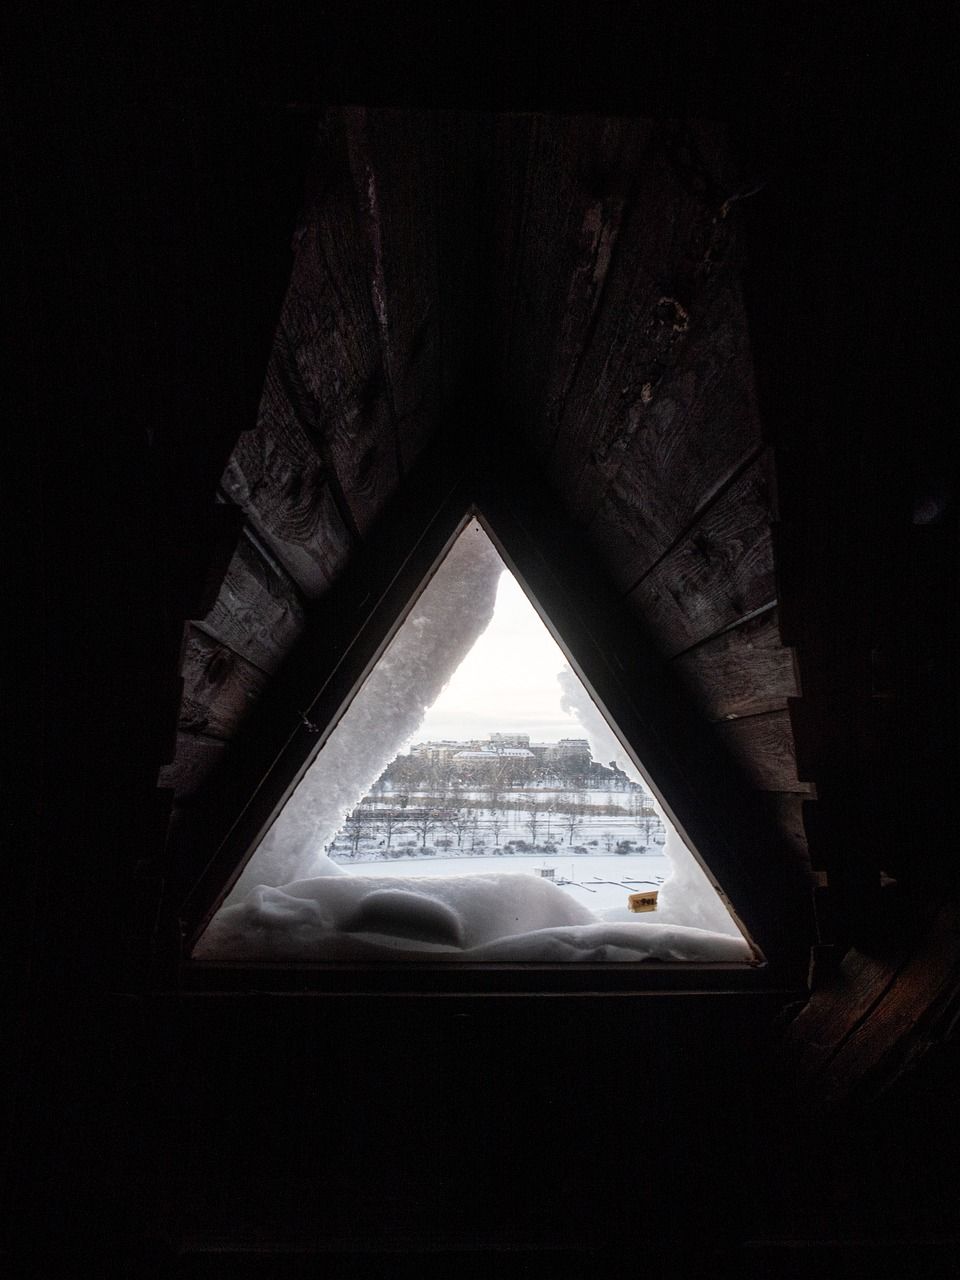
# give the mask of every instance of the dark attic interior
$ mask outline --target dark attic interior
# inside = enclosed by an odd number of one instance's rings
[[[111,11],[78,4],[24,18],[8,121],[23,400],[17,434],[39,445],[12,488],[27,611],[8,779],[10,1008],[6,1021],[5,1274],[149,1277],[944,1276],[960,1266],[958,1037],[956,443],[949,337],[956,252],[950,214],[958,151],[947,91],[957,18],[900,0],[844,5],[369,3],[275,6],[251,2]],[[597,692],[661,784],[764,954],[762,965],[198,965],[189,951],[252,840],[320,734],[336,719],[468,510],[481,511]]]

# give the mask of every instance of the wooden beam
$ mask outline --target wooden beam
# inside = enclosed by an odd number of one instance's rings
[[[240,438],[221,480],[225,492],[243,511],[257,535],[283,565],[308,600],[322,595],[341,571],[348,555],[351,540],[328,485],[326,469],[307,440],[288,424],[286,430],[262,420],[258,427]]]
[[[811,785],[798,779],[795,750],[788,711],[783,710],[717,723],[714,728],[719,739],[739,763],[755,787],[764,790],[782,792],[809,792]]]
[[[785,709],[789,698],[797,693],[793,653],[781,644],[777,624],[776,610],[772,609],[692,648],[673,660],[672,667],[677,671],[695,703],[710,720],[726,720]]]
[[[262,694],[267,682],[266,674],[196,625],[188,625],[185,641],[183,668],[184,690],[180,714],[180,727],[183,732],[204,735],[224,740],[233,736],[242,721]]]
[[[218,594],[210,609],[200,621],[205,632],[266,673],[275,671],[295,644],[305,625],[304,605],[293,581],[280,565],[261,548],[249,533],[244,533],[229,564]]]
[[[534,116],[500,116],[495,125],[494,172],[498,175],[494,272],[500,330],[496,338],[497,366],[509,398],[511,415],[525,424],[534,453],[548,453],[554,447],[583,355],[592,341],[594,324],[615,255],[627,204],[638,185],[653,128],[651,122],[594,117]]]
[[[384,393],[388,402],[396,465],[401,472],[410,468],[435,427],[441,389],[440,222],[445,210],[441,210],[442,159],[438,112],[390,111],[358,107],[344,113],[351,172],[363,229],[369,293],[377,326]]]
[[[175,754],[171,762],[162,767],[157,781],[160,786],[172,788],[178,802],[192,796],[200,787],[220,762],[227,745],[224,740],[199,733],[179,732],[177,736]]]
[[[695,521],[629,593],[628,599],[667,655],[676,655],[761,608],[769,606],[776,598],[770,532],[770,497],[763,458],[753,462]],[[628,565],[621,570],[621,581],[628,575]]]

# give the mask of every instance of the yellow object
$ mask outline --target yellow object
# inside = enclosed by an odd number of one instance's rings
[[[657,908],[658,889],[654,889],[647,891],[633,893],[628,896],[628,907],[631,912],[638,912],[655,911]]]

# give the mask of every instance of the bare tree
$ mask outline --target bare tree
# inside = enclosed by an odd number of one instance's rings
[[[475,821],[475,809],[459,806],[450,810],[444,825],[446,830],[456,834],[458,848],[462,847],[463,836],[470,830]]]
[[[582,825],[582,821],[580,807],[571,799],[568,809],[561,814],[561,825],[568,834],[568,844],[572,846],[573,840],[575,835]]]
[[[385,834],[385,848],[390,849],[393,835],[403,829],[400,824],[403,819],[403,813],[392,808],[374,811],[378,826]]]
[[[499,811],[502,805],[504,786],[504,766],[502,761],[498,761],[495,765],[491,766],[487,771],[484,783],[484,791],[487,804],[491,811]]]
[[[421,847],[425,847],[430,832],[436,828],[437,822],[434,812],[427,808],[415,812],[411,820],[411,828],[421,837]]]
[[[500,834],[505,824],[505,820],[501,811],[498,809],[492,812],[488,822],[490,828],[492,833],[495,845],[499,845],[500,839]]]
[[[537,838],[537,832],[539,828],[541,815],[541,806],[540,802],[536,796],[527,797],[524,807],[527,817],[523,825],[530,831],[532,844],[536,846]]]
[[[557,811],[557,800],[552,796],[544,805],[543,810],[545,815],[546,829],[546,838],[549,842],[552,833],[551,828],[552,821]]]
[[[353,857],[357,856],[361,839],[369,838],[372,833],[372,829],[369,812],[358,806],[346,819],[345,826]]]

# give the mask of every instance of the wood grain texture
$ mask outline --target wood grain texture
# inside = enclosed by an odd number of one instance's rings
[[[639,176],[653,126],[649,121],[527,115],[501,118],[496,126],[495,167],[498,176],[496,291],[502,330],[502,373],[513,411],[536,453],[553,448],[581,359],[591,339],[594,322],[614,258],[626,206]]]
[[[229,565],[216,600],[202,621],[204,630],[263,671],[269,673],[275,670],[292,648],[305,626],[304,610],[294,583],[278,564],[267,559],[248,535],[242,535]]]
[[[586,506],[579,498],[585,470],[606,460],[600,487],[604,488],[622,457],[615,446],[616,426],[622,414],[631,369],[639,380],[636,390],[639,399],[642,386],[658,379],[689,333],[689,298],[679,300],[673,276],[677,253],[678,230],[688,227],[700,204],[681,187],[670,163],[662,127],[653,134],[634,179],[627,208],[623,212],[616,258],[608,273],[605,292],[589,346],[572,385],[551,457],[551,470],[564,487],[562,491],[581,514]]]
[[[441,158],[437,112],[354,108],[345,112],[351,170],[364,227],[370,295],[378,329],[382,367],[401,469],[407,470],[421,450],[436,422],[440,384],[440,327],[439,282]]]
[[[261,694],[267,682],[264,673],[226,646],[190,624],[186,633],[183,665],[184,691],[179,723],[182,731],[226,740],[231,737]]]
[[[780,643],[775,609],[698,645],[674,660],[673,665],[698,708],[711,720],[724,720],[786,708],[787,698],[797,693],[793,653]]]
[[[715,726],[715,731],[734,758],[740,765],[753,786],[760,790],[787,792],[806,792],[810,790],[809,784],[800,782],[797,777],[795,753],[788,713],[784,711],[719,722]]]
[[[221,759],[226,746],[223,740],[201,734],[180,732],[177,736],[175,756],[172,761],[161,769],[158,779],[158,786],[173,788],[177,800],[183,800],[196,792]]]
[[[748,614],[769,604],[776,596],[765,466],[758,460],[747,469],[629,594],[629,601],[667,657],[677,654]],[[620,581],[630,575],[621,560]]]
[[[346,122],[341,112],[331,111],[322,120],[310,178],[306,208],[296,234],[296,258],[278,330],[277,344],[289,352],[293,382],[303,389],[299,413],[316,450],[334,474],[358,528],[366,528],[398,480],[394,413],[384,361],[381,331],[374,303],[377,288],[361,193],[355,187]]]
[[[622,363],[614,385],[602,382],[590,418],[598,427],[588,455],[569,459],[566,484],[578,483],[574,504],[583,519],[591,520],[591,538],[606,550],[624,585],[632,585],[669,548],[761,443],[744,322],[735,285],[717,295],[707,313],[690,315],[691,334],[662,372],[650,371],[661,361],[645,354],[640,336],[634,364]],[[687,323],[672,302],[662,302],[648,317],[637,319],[640,333]]]
[[[835,1103],[882,1065],[886,1074],[894,1074],[897,1063],[905,1060],[915,1044],[923,1039],[923,1029],[940,1004],[960,985],[960,948],[957,941],[957,905],[947,902],[919,929],[906,923],[899,934],[873,955],[852,949],[845,956],[833,981],[815,994],[788,1030],[781,1053],[807,1093],[822,1102]]]
[[[816,992],[786,1032],[779,1054],[793,1077],[806,1091],[815,1091],[820,1077],[827,1064],[850,1033],[869,1013],[890,986],[902,957],[866,955],[852,948],[844,957],[834,978],[827,986]]]
[[[323,461],[292,419],[287,405],[268,372],[258,427],[241,435],[220,481],[227,496],[242,509],[252,527],[286,569],[308,599],[321,595],[338,575],[348,555],[351,540],[331,493]]]
[[[581,521],[596,520],[612,539],[616,556],[632,554],[636,577],[668,544],[760,439],[750,357],[737,272],[733,217],[727,217],[718,193],[729,161],[722,132],[705,125],[691,130],[711,177],[690,181],[689,165],[677,161],[678,140],[666,126],[660,128],[648,147],[626,210],[590,340],[568,394],[550,464],[551,479]],[[607,491],[620,478],[608,501]]]

